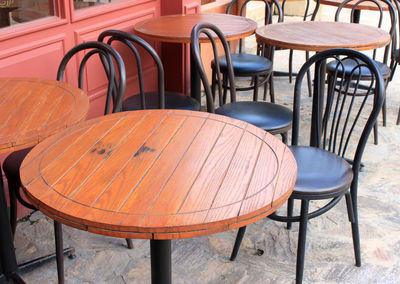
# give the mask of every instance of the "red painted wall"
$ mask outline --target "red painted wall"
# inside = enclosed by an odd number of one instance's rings
[[[200,0],[127,0],[100,6],[74,11],[72,0],[56,0],[57,16],[49,17],[35,21],[0,29],[0,77],[37,77],[51,79],[56,79],[57,66],[65,53],[74,46],[80,43],[97,39],[98,35],[105,29],[118,29],[133,33],[133,25],[137,22],[149,18],[162,15],[185,13],[195,13],[200,12]],[[161,53],[166,72],[167,89],[184,91],[189,89],[189,72],[188,47],[179,44],[175,45],[166,45],[161,48],[159,43],[153,42],[152,44]],[[103,114],[106,90],[107,86],[104,74],[98,72],[100,61],[89,62],[86,72],[87,81],[85,88],[90,100],[90,107],[89,118]],[[127,50],[117,48],[121,53],[127,67],[128,80],[127,91],[128,96],[137,92],[136,71],[129,62],[131,62]],[[154,67],[149,60],[145,72],[149,80],[146,80],[145,87],[149,90],[156,89],[156,75]],[[66,80],[75,85],[79,65],[74,64],[67,66]],[[5,158],[0,156],[0,162]]]

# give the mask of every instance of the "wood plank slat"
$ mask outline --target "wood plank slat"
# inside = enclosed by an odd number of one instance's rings
[[[200,236],[218,232],[254,222],[276,210],[289,196],[293,188],[297,169],[293,156],[287,146],[268,133],[244,122],[213,114],[178,110],[149,110],[114,114],[88,121],[70,128],[38,145],[28,155],[21,170],[21,179],[28,197],[46,214],[67,224],[96,233],[118,237],[168,239]],[[103,154],[97,153],[105,148]]]

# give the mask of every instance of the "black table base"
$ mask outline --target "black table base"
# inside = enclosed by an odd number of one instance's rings
[[[150,240],[151,264],[151,272],[152,284],[171,284],[172,280],[171,275],[171,240]]]

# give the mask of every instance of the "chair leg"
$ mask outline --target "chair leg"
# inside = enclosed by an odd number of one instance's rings
[[[253,101],[258,101],[258,88],[259,76],[257,75],[255,76],[254,77],[254,82],[253,97]]]
[[[361,259],[360,244],[359,229],[358,225],[357,206],[352,199],[350,193],[345,194],[349,220],[351,223],[352,231],[353,243],[355,258],[355,262],[357,267],[361,267]]]
[[[289,79],[289,83],[292,83],[292,75],[293,71],[292,73],[293,65],[293,51],[294,50],[290,49],[289,54],[289,75],[288,73]]]
[[[211,88],[213,100],[215,101],[216,85],[216,74],[213,68],[212,73],[212,81]]]
[[[269,88],[271,103],[275,103],[274,88],[274,81],[273,72],[272,72],[269,79]],[[266,99],[267,98],[263,99],[266,100]]]
[[[312,83],[310,70],[308,68],[307,73],[307,82],[309,94],[309,97],[313,96],[312,95]],[[310,60],[309,59],[309,53],[310,52],[306,51],[306,61]]]
[[[396,125],[399,125],[400,123],[400,106],[399,109],[397,118]]]
[[[9,195],[10,201],[10,222],[13,238],[15,237],[16,228],[17,220],[17,201],[16,194],[15,190],[19,190],[18,186],[15,185],[8,182]]]
[[[225,74],[223,74],[223,85],[222,83],[223,87],[223,104],[225,104],[227,99],[227,92],[228,88],[227,83],[228,80]]]
[[[133,243],[131,239],[126,238],[126,241],[128,249],[133,249]]]
[[[374,144],[377,145],[378,145],[378,124],[379,123],[375,122],[373,132],[374,130]]]
[[[293,198],[289,198],[287,204],[287,215],[288,217],[292,217],[293,215],[294,200]],[[287,228],[289,231],[292,227],[292,222],[287,222]]]
[[[382,112],[383,126],[386,127],[386,121],[387,113],[386,100],[386,96],[385,96],[382,107]]]
[[[242,227],[240,227],[237,234],[235,242],[234,247],[231,254],[230,260],[233,261],[236,259],[240,246],[246,230],[246,226]]]
[[[58,282],[59,284],[63,284],[65,280],[64,279],[64,269],[63,240],[62,226],[60,222],[54,221],[55,242],[56,250],[56,260],[57,266]]]
[[[306,237],[308,218],[309,200],[302,200],[301,203],[300,223],[298,241],[297,259],[296,268],[296,284],[300,284],[302,283],[304,267],[305,253]]]
[[[287,144],[288,140],[288,132],[284,132],[286,133],[281,133],[282,141],[284,144]]]

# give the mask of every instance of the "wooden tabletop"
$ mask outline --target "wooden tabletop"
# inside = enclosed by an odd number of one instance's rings
[[[378,6],[374,3],[369,1],[365,1],[356,6],[359,11],[360,10],[373,10],[377,11],[379,10]],[[344,0],[320,0],[320,4],[338,7],[343,1]],[[352,8],[354,4],[358,2],[358,0],[355,0],[350,2],[343,7],[348,8]],[[382,1],[378,1],[384,11],[388,11],[388,6]],[[392,0],[392,4],[396,9],[396,6]]]
[[[55,133],[84,119],[89,109],[89,103],[87,95],[80,89],[72,86],[66,83],[50,80],[35,78],[0,78],[0,153],[5,153],[30,147],[35,145],[45,138]]]
[[[157,17],[142,21],[134,25],[134,30],[137,35],[145,38],[163,42],[186,43],[190,42],[191,31],[196,24],[202,22],[208,22],[213,24],[220,28],[227,40],[234,40],[252,35],[257,27],[257,23],[250,19],[238,16],[223,14],[205,14],[172,15]],[[205,35],[200,36],[206,41]]]
[[[200,236],[240,227],[263,218],[273,212],[285,202],[290,195],[295,183],[297,172],[296,162],[290,150],[280,140],[268,133],[247,123],[219,115],[179,110],[149,110],[118,113],[90,120],[74,126],[44,141],[30,152],[21,167],[21,179],[25,192],[32,203],[48,216],[70,226],[100,234],[128,238],[161,239],[174,239]]]
[[[386,46],[390,41],[390,35],[385,31],[376,27],[360,24],[337,22],[307,21],[303,22],[288,22],[272,24],[258,28],[256,31],[256,37],[257,41],[278,47],[300,50],[313,51],[321,51],[333,48],[349,48],[359,50],[368,50]]]

